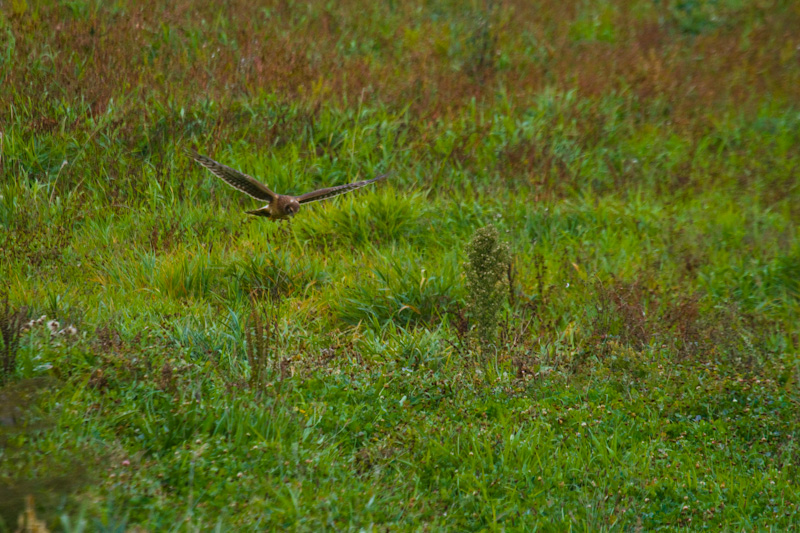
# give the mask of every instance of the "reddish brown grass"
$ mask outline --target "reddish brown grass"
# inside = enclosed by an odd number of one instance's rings
[[[578,90],[582,96],[598,96],[613,91],[632,91],[639,99],[664,99],[675,123],[690,125],[708,113],[695,113],[699,109],[754,106],[753,94],[767,94],[784,101],[800,101],[800,9],[754,5],[728,14],[721,25],[698,36],[684,35],[665,7],[638,14],[623,1],[612,4],[615,42],[575,41],[569,30],[579,13],[576,5],[552,0],[534,3],[508,0],[495,9],[476,9],[466,15],[452,7],[433,18],[432,11],[407,2],[388,10],[360,0],[352,0],[325,7],[292,5],[277,0],[264,7],[238,0],[224,5],[183,1],[136,6],[120,12],[105,7],[77,16],[62,4],[37,5],[24,12],[8,12],[10,29],[15,39],[15,60],[8,69],[0,96],[6,102],[21,97],[71,102],[83,101],[92,115],[104,112],[112,99],[138,95],[166,101],[226,101],[263,92],[291,101],[353,103],[362,98],[375,99],[400,108],[410,103],[412,113],[430,117],[448,115],[472,99],[491,100],[502,86],[520,106],[545,87]],[[532,58],[523,45],[531,35],[541,45],[545,58]],[[509,63],[501,70],[492,59],[503,51]],[[39,128],[54,128],[45,106]],[[141,114],[131,105],[128,118]],[[8,115],[8,105],[0,113]]]

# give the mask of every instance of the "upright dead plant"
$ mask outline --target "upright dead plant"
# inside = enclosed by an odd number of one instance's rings
[[[271,371],[276,366],[278,343],[278,328],[279,304],[272,299],[268,299],[266,305],[260,305],[255,297],[251,295],[251,307],[249,323],[246,329],[246,348],[250,370],[249,386],[253,389],[259,391],[266,389]]]

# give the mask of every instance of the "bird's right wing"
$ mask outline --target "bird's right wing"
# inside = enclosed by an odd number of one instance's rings
[[[228,184],[234,188],[254,198],[267,202],[271,202],[275,199],[277,195],[264,185],[252,177],[229,167],[200,154],[193,149],[189,153],[194,159]]]

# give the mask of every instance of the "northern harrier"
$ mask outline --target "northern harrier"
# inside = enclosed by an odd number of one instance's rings
[[[302,204],[319,201],[360,188],[385,178],[389,174],[384,174],[369,180],[360,181],[334,187],[319,189],[299,196],[283,195],[276,194],[263,184],[252,177],[215,161],[192,150],[190,154],[194,159],[232,187],[256,199],[267,202],[267,205],[255,210],[245,212],[257,216],[262,216],[275,220],[288,219],[296,214]]]

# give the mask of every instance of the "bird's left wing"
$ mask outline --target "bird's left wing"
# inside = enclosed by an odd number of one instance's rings
[[[322,200],[354,190],[365,186],[386,178],[389,174],[387,173],[369,180],[365,180],[328,188],[319,189],[296,197],[299,203],[303,204]]]

